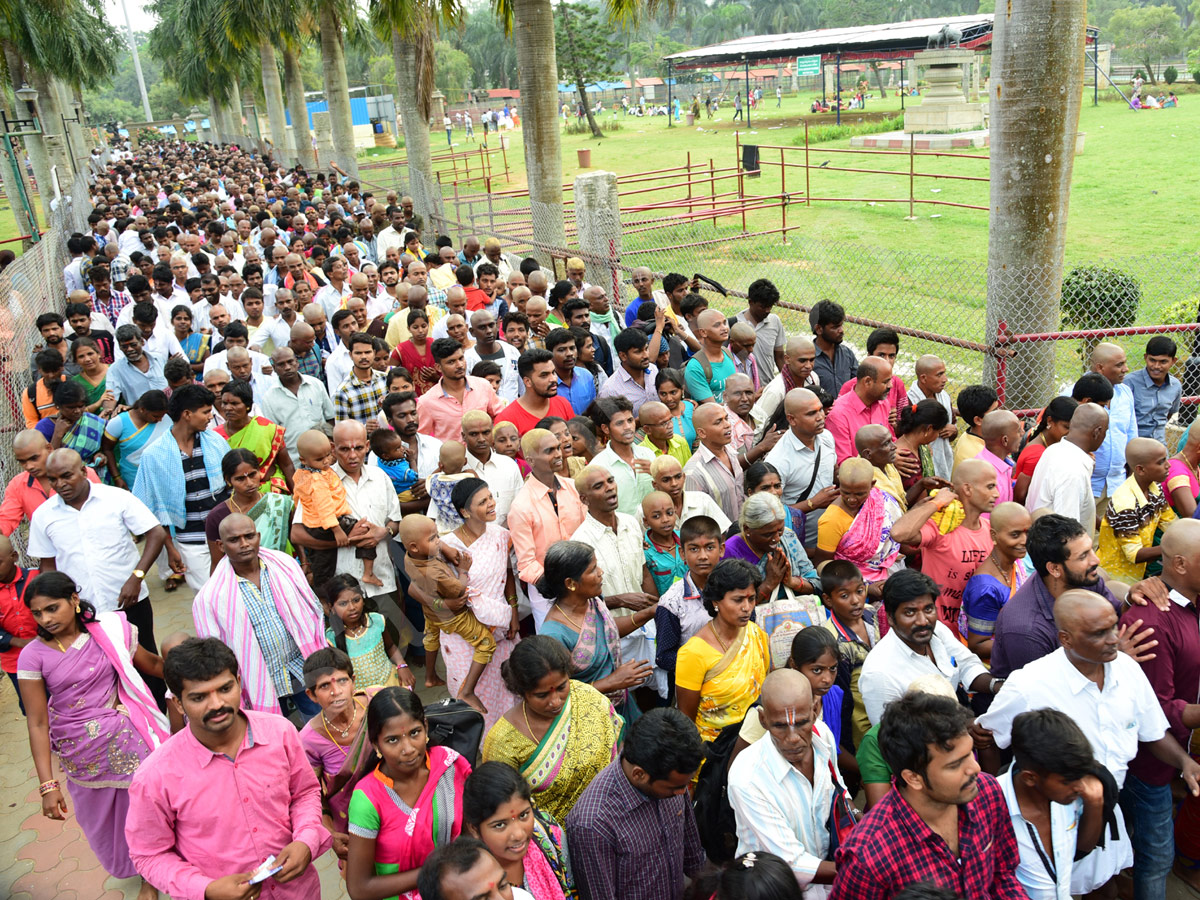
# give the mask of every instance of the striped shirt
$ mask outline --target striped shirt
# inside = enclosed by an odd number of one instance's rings
[[[192,454],[182,459],[186,490],[185,498],[186,524],[182,530],[175,531],[174,540],[181,543],[194,544],[204,544],[206,540],[205,526],[208,513],[224,497],[212,492],[202,451],[199,434],[195,434]]]
[[[260,587],[237,575],[237,587],[255,636],[263,654],[271,680],[279,697],[293,695],[304,682],[303,668],[304,660],[294,639],[288,632],[272,597],[266,562],[261,561]]]

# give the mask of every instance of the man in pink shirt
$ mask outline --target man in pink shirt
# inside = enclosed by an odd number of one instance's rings
[[[1009,410],[995,409],[985,414],[981,421],[980,434],[985,446],[975,458],[985,461],[992,466],[996,473],[999,494],[997,503],[1013,501],[1013,466],[1008,460],[1020,449],[1021,425],[1017,416]]]
[[[938,617],[956,636],[960,636],[959,623],[963,589],[975,570],[992,552],[993,546],[989,525],[981,517],[993,509],[998,495],[995,470],[982,459],[968,459],[954,469],[951,489],[944,489],[916,504],[894,523],[891,538],[901,544],[919,544],[922,555],[922,570],[940,586],[941,592],[937,599]],[[957,527],[943,534],[938,521],[930,518],[955,500],[961,501],[964,517]]]
[[[866,347],[868,356],[881,358],[894,368],[898,354],[899,336],[893,329],[880,327],[873,330],[867,338]],[[890,392],[886,395],[889,408],[889,424],[894,430],[900,412],[911,404],[903,380],[897,376],[893,376]],[[854,378],[847,381],[838,392],[840,396],[852,390],[858,379]]]
[[[837,398],[826,417],[826,429],[834,437],[838,467],[846,459],[857,455],[855,437],[861,427],[870,424],[884,425],[894,435],[889,416],[890,408],[886,399],[891,390],[892,368],[886,360],[878,357],[868,357],[859,364],[853,389]]]
[[[177,900],[208,900],[258,897],[250,876],[269,857],[275,857],[270,869],[280,868],[262,884],[263,896],[272,900],[307,900],[321,896],[319,877],[311,862],[332,847],[332,836],[322,823],[320,788],[292,723],[280,716],[240,709],[241,695],[237,661],[231,650],[216,638],[190,638],[168,652],[163,671],[177,710],[186,717],[187,727],[164,742],[140,765],[130,785],[126,837],[133,863],[145,880]]]
[[[419,397],[417,405],[419,431],[443,441],[461,439],[461,423],[464,412],[471,409],[481,409],[494,419],[505,406],[486,379],[468,375],[462,346],[452,338],[441,338],[432,342],[431,353],[442,378]]]
[[[46,466],[51,450],[50,444],[40,432],[31,429],[19,433],[14,440],[13,449],[14,458],[24,471],[11,479],[6,487],[0,507],[0,535],[11,536],[24,519],[31,519],[34,511],[55,494],[46,471]],[[94,469],[85,468],[86,478],[93,483],[100,483]]]

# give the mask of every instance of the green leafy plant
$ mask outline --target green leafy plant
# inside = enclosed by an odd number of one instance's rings
[[[1169,85],[1174,84],[1178,78],[1178,70],[1173,66],[1168,66],[1163,73],[1163,80]]]
[[[1159,316],[1162,324],[1168,325],[1197,323],[1200,319],[1200,295],[1194,295],[1188,298],[1177,301],[1164,309]],[[1178,348],[1178,358],[1185,359],[1189,357],[1195,341],[1195,332],[1174,332],[1169,335],[1176,341]]]
[[[1135,323],[1142,295],[1140,285],[1136,278],[1121,270],[1103,266],[1078,266],[1064,278],[1061,299],[1061,309],[1064,326],[1080,330],[1103,330],[1129,327]],[[1101,342],[1102,338],[1085,338],[1081,344],[1082,359],[1088,359],[1094,346]]]
[[[1200,69],[1192,71],[1193,80],[1198,84],[1200,84]]]

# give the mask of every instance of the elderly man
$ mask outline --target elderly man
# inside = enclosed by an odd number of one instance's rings
[[[1100,343],[1092,352],[1090,370],[1104,376],[1113,386],[1113,396],[1108,409],[1109,422],[1104,441],[1095,451],[1095,465],[1091,478],[1092,492],[1097,501],[1097,508],[1103,509],[1103,499],[1111,495],[1125,480],[1125,447],[1131,439],[1138,436],[1137,417],[1132,389],[1124,381],[1129,368],[1125,351],[1114,343]]]
[[[13,442],[13,458],[23,471],[9,480],[0,503],[0,535],[10,536],[17,530],[23,520],[32,518],[33,513],[55,494],[46,466],[51,452],[50,444],[41,432],[31,429],[17,434]],[[99,479],[94,469],[85,466],[85,475],[90,482],[99,483]]]
[[[641,552],[643,532],[636,518],[619,511],[617,482],[609,470],[593,462],[575,477],[576,488],[588,511],[584,521],[571,536],[571,540],[580,541],[595,549],[597,563],[603,573],[602,592],[605,604],[615,617],[625,617],[644,610],[651,612],[641,615],[645,623],[620,639],[622,662],[641,662],[647,676],[654,663],[654,642],[655,638],[654,609],[657,593]],[[655,674],[655,687],[662,698],[667,696],[666,675],[659,670]]]
[[[761,706],[750,712],[765,735],[737,756],[729,770],[728,797],[737,822],[738,853],[771,852],[787,862],[801,886],[831,884],[836,873],[836,865],[827,859],[829,848],[828,812],[837,793],[846,791],[837,764],[838,749],[831,733],[814,715],[812,690],[807,678],[796,670],[785,668],[771,672],[762,683]]]
[[[757,439],[750,415],[754,402],[755,390],[752,378],[742,373],[737,373],[726,379],[724,398],[731,425],[731,446],[745,469],[769,453],[783,433],[779,430],[770,430],[761,439]]]
[[[1096,505],[1092,479],[1094,464],[1093,456],[1105,440],[1109,423],[1108,413],[1101,406],[1091,403],[1082,403],[1072,415],[1068,433],[1044,452],[1038,462],[1029,485],[1025,505],[1032,514],[1043,507],[1082,523],[1091,536],[1096,533]]]
[[[688,490],[704,491],[714,498],[727,518],[734,520],[738,518],[745,495],[743,469],[730,445],[732,431],[727,408],[714,403],[698,406],[692,418],[699,444],[692,457],[684,467],[685,485]]]
[[[996,505],[998,494],[996,472],[988,462],[977,459],[963,461],[954,471],[951,490],[944,489],[914,505],[892,525],[891,538],[898,543],[919,544],[922,551],[922,570],[941,586],[937,606],[940,620],[956,637],[960,636],[960,618],[963,589],[976,568],[992,553],[993,543],[990,531],[983,519]],[[930,521],[932,516],[957,499],[962,503],[963,517],[957,526],[943,533],[937,521]]]
[[[731,521],[714,499],[705,491],[685,490],[686,481],[683,468],[677,459],[672,456],[665,455],[656,458],[651,464],[651,473],[654,490],[667,494],[671,499],[676,511],[676,528],[680,528],[687,519],[697,516],[703,516],[713,519],[718,525],[723,533],[728,530]]]
[[[642,442],[638,445],[651,451],[656,458],[665,455],[675,458],[681,466],[686,465],[692,454],[687,440],[682,436],[674,432],[674,420],[667,406],[656,400],[644,403],[638,415],[638,424],[645,436]]]
[[[837,465],[834,437],[825,429],[826,416],[820,399],[810,390],[801,387],[790,390],[783,401],[789,429],[767,455],[765,460],[778,470],[783,488],[783,501],[786,505],[799,508],[806,516],[805,533],[801,542],[811,547],[817,540],[817,524],[821,514],[839,495],[833,483]]]
[[[954,407],[949,395],[945,389],[947,379],[945,362],[937,355],[927,354],[920,357],[915,364],[916,380],[908,391],[909,403],[914,406],[926,398],[936,400],[947,411],[948,423],[929,447],[933,461],[934,473],[938,478],[949,479],[954,461],[954,450],[951,442],[957,437]]]
[[[166,539],[166,559],[175,575],[182,575],[193,590],[199,590],[207,580],[211,567],[205,532],[206,515],[226,493],[221,461],[231,448],[224,439],[209,429],[215,397],[211,391],[201,385],[186,385],[173,393],[169,400],[168,413],[173,423],[171,429],[143,450],[133,494],[148,506],[160,523],[173,529]],[[167,571],[160,559],[160,573]]]
[[[248,516],[233,512],[220,523],[219,544],[224,556],[197,595],[192,608],[197,637],[216,637],[235,651],[242,679],[243,701],[248,709],[288,714],[295,708],[306,721],[321,710],[305,693],[303,663],[306,656],[326,645],[322,608],[298,563],[286,554],[261,547],[256,525]]]
[[[285,442],[290,457],[294,460],[300,459],[296,445],[300,435],[311,429],[326,430],[332,427],[334,420],[333,402],[319,379],[300,373],[295,351],[289,346],[282,346],[271,356],[275,378],[266,380],[265,389],[255,393],[262,415],[285,429]]]
[[[291,328],[289,341],[287,345],[293,352],[297,361],[298,370],[301,374],[312,377],[325,384],[324,363],[322,352],[316,345],[316,334],[314,329],[305,322],[298,322]]]
[[[763,386],[762,393],[750,411],[750,419],[755,429],[755,438],[761,440],[786,394],[796,388],[815,388],[821,384],[811,369],[818,356],[816,346],[808,337],[790,337],[784,347],[784,359],[777,375]]]
[[[121,354],[107,370],[107,389],[112,392],[120,404],[131,406],[148,390],[166,390],[167,382],[163,372],[165,357],[144,352],[144,339],[140,330],[134,325],[122,325],[116,331],[116,342]]]
[[[473,471],[487,482],[496,503],[496,522],[502,526],[506,525],[508,510],[524,482],[519,467],[513,459],[494,452],[492,445],[492,420],[483,410],[469,410],[462,416],[462,439],[467,451],[465,468]]]
[[[1171,834],[1173,806],[1168,782],[1179,769],[1193,795],[1200,794],[1200,766],[1168,731],[1169,724],[1150,681],[1134,660],[1120,652],[1116,612],[1106,598],[1085,590],[1074,589],[1064,592],[1053,604],[1060,649],[1014,672],[977,725],[991,732],[995,743],[1003,749],[1010,745],[1013,719],[1022,712],[1045,708],[1058,709],[1072,718],[1084,732],[1098,761],[1111,773],[1119,788],[1125,786],[1127,770],[1136,755],[1152,761],[1151,770],[1168,775],[1161,785],[1130,783],[1121,797],[1123,806],[1133,817],[1141,851],[1136,853],[1135,896],[1140,900],[1163,897],[1173,854],[1162,852],[1163,836]],[[1122,814],[1116,816],[1119,836],[1074,865],[1071,894],[1085,894],[1103,887],[1121,870],[1135,863]]]
[[[856,382],[851,390],[837,398],[829,412],[825,425],[834,440],[837,464],[857,454],[854,444],[854,437],[862,426],[869,424],[880,424],[892,430],[889,418],[890,410],[887,398],[891,390],[892,368],[887,361],[879,357],[868,357],[859,364],[856,374]]]
[[[450,338],[442,338],[432,342],[431,354],[441,375],[439,381],[430,387],[418,400],[418,412],[420,431],[443,441],[457,438],[460,432],[463,414],[470,409],[479,409],[494,417],[502,411],[503,405],[489,382],[485,379],[469,375],[462,345]]]
[[[445,315],[436,320],[431,317],[431,324],[430,339],[435,340],[449,336],[450,317],[456,315],[466,322],[470,314],[467,308],[467,300],[465,292],[460,285],[455,284],[445,292]],[[433,304],[434,291],[429,289],[429,303]]]
[[[333,469],[343,484],[351,514],[359,521],[348,536],[350,545],[338,548],[336,571],[340,574],[350,574],[361,581],[363,561],[355,556],[355,547],[377,547],[376,575],[381,585],[362,584],[363,591],[398,628],[406,622],[396,604],[396,572],[385,550],[398,531],[399,522],[403,515],[396,492],[387,474],[379,466],[364,465],[368,451],[367,432],[363,424],[353,421],[337,423],[333,431],[333,448],[336,464]],[[336,543],[313,538],[297,521],[292,525],[291,538],[294,544],[314,549],[333,549]]]
[[[618,490],[618,509],[627,516],[636,517],[643,499],[652,489],[650,466],[655,457],[654,453],[635,443],[637,429],[631,403],[623,397],[608,397],[595,401],[588,411],[596,425],[601,439],[605,441],[605,448],[593,458],[592,464],[604,468],[612,473]]]
[[[31,515],[28,553],[40,560],[40,572],[63,571],[77,584],[79,597],[91,603],[100,613],[120,609],[138,630],[139,643],[151,652],[156,652],[153,630],[153,613],[144,579],[146,571],[160,553],[167,535],[147,506],[127,491],[89,481],[87,469],[76,451],[64,448],[53,451],[46,462],[46,476],[57,495],[45,500]],[[143,539],[140,549],[130,535]],[[161,681],[154,685],[161,700]]]
[[[1004,681],[990,674],[978,656],[965,647],[939,618],[937,599],[941,587],[925,573],[910,569],[903,569],[889,576],[882,589],[884,609],[888,619],[888,632],[873,648],[862,665],[859,684],[867,715],[872,724],[878,723],[888,703],[904,695],[911,682],[922,675],[941,674],[955,690],[960,685],[968,691],[996,693]]]
[[[494,361],[501,369],[501,383],[497,394],[506,404],[515,401],[521,392],[521,380],[518,373],[519,351],[510,344],[498,340],[497,317],[490,311],[485,309],[472,312],[470,319],[470,332],[476,344],[464,353],[468,373],[472,371],[482,361]]]

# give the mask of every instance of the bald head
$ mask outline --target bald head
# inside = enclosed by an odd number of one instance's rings
[[[333,439],[335,446],[341,443],[358,439],[365,440],[367,434],[365,426],[360,422],[353,420],[344,420],[336,424],[333,429]]]
[[[665,416],[670,416],[670,410],[665,404],[659,401],[647,401],[641,407],[639,411],[639,425],[644,427],[647,422],[657,422]]]
[[[754,385],[752,379],[747,375],[743,373],[736,373],[727,377],[724,389],[727,398],[730,393],[745,389],[754,390]]]
[[[932,354],[927,354],[919,357],[915,365],[915,371],[918,376],[933,374],[944,367],[944,361],[939,357]]]
[[[68,472],[84,468],[83,460],[77,451],[67,448],[60,448],[50,453],[46,465],[47,473],[52,476],[56,474]]]
[[[855,443],[856,451],[861,454],[877,447],[879,443],[889,437],[890,433],[885,426],[877,424],[869,424],[859,428],[855,435]]]
[[[1188,518],[1178,520],[1169,524],[1164,531],[1161,541],[1161,549],[1163,558],[1164,570],[1168,569],[1168,562],[1175,557],[1196,557],[1200,548],[1200,520]]]
[[[777,709],[783,707],[794,706],[799,707],[812,704],[811,686],[806,676],[792,668],[780,668],[774,670],[766,676],[763,683],[760,699],[764,707],[771,706]]]
[[[1031,516],[1024,506],[1018,503],[1009,501],[996,505],[992,511],[990,520],[993,532],[999,532],[1022,528],[1028,529],[1031,523]]]
[[[220,539],[224,542],[228,542],[232,536],[255,530],[256,526],[253,521],[246,514],[232,513],[221,521],[219,528]]]
[[[1126,356],[1125,351],[1118,345],[1107,342],[1102,342],[1093,349],[1090,359],[1092,371],[1098,371],[1118,360],[1124,360]]]
[[[42,433],[33,429],[21,431],[14,439],[13,448],[14,455],[19,457],[42,452],[49,448],[49,443]]]
[[[696,408],[693,414],[693,421],[694,427],[698,430],[711,428],[716,421],[722,416],[727,414],[722,406],[715,403],[705,403]]]
[[[244,362],[249,362],[251,358],[247,349],[239,346],[229,347],[227,354],[227,361],[232,364]]]
[[[807,678],[796,669],[780,668],[771,672],[764,680],[760,699],[759,720],[774,748],[786,762],[799,768],[807,761],[811,764],[812,731],[816,717],[811,686]]]
[[[806,337],[797,335],[789,338],[785,346],[785,357],[789,359],[794,359],[802,353],[815,352],[815,346],[812,340]]]
[[[1108,412],[1096,403],[1083,403],[1076,408],[1071,418],[1067,438],[1087,452],[1093,452],[1099,448],[1103,442],[1107,431],[1109,419]]]
[[[1085,589],[1070,589],[1060,594],[1055,601],[1053,609],[1054,621],[1059,632],[1073,633],[1085,628],[1091,620],[1097,617],[1104,618],[1103,613],[1111,614],[1115,623],[1116,616],[1111,603],[1101,595]]]
[[[298,322],[292,326],[290,334],[291,341],[315,340],[315,331],[311,326],[303,322]]]
[[[697,324],[700,329],[710,329],[719,325],[725,318],[724,314],[720,310],[712,309],[706,309],[697,316]]]
[[[962,489],[967,487],[979,480],[990,476],[995,479],[995,471],[989,463],[983,460],[975,458],[961,461],[954,469],[952,475],[952,486],[956,493],[961,494]]]
[[[999,441],[1012,432],[1014,428],[1019,428],[1019,421],[1016,415],[1011,411],[1002,409],[995,409],[985,414],[980,424],[980,435],[986,444]]]
[[[1161,461],[1165,464],[1167,454],[1165,446],[1157,440],[1138,437],[1130,440],[1126,446],[1125,456],[1130,469],[1135,469],[1139,467],[1147,468]]]
[[[784,404],[785,414],[789,417],[798,415],[810,408],[814,402],[820,406],[820,400],[814,392],[805,388],[794,388],[785,395]]]

